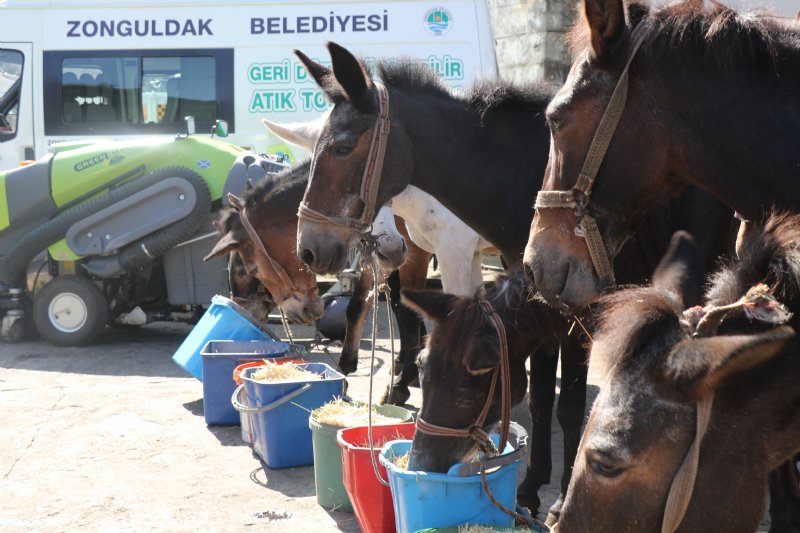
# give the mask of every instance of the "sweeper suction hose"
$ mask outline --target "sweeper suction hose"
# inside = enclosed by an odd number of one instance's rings
[[[210,210],[210,194],[207,184],[196,172],[183,167],[167,167],[152,172],[62,212],[18,241],[0,262],[0,282],[12,287],[24,285],[24,275],[31,260],[42,250],[64,238],[65,233],[72,224],[168,177],[179,177],[185,179],[193,185],[197,194],[197,200],[194,208],[188,216],[167,228],[154,233],[137,242],[127,246],[117,255],[95,260],[108,263],[97,269],[105,274],[121,267],[120,273],[144,264],[152,258],[159,256],[171,247],[192,235],[200,225]],[[117,266],[110,265],[115,262]]]

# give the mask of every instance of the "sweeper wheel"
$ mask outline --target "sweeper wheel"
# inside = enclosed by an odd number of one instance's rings
[[[95,340],[106,324],[108,316],[108,306],[102,291],[90,280],[78,276],[71,275],[57,277],[45,285],[35,296],[33,308],[34,322],[38,331],[45,340],[60,346],[84,346]]]

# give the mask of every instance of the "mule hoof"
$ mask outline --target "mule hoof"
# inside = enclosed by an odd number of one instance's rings
[[[528,509],[533,517],[536,517],[541,503],[539,498],[536,492],[531,493],[526,491],[521,485],[518,489],[517,500],[518,504]]]
[[[353,360],[342,358],[339,361],[339,367],[341,371],[345,376],[357,370],[357,358]]]
[[[563,506],[563,495],[559,495],[559,497],[555,503],[550,507],[545,523],[547,526],[551,527],[557,523],[560,517],[561,510]]]
[[[399,387],[387,387],[380,401],[380,405],[389,404],[399,406],[404,405],[410,397],[410,392],[407,388]]]

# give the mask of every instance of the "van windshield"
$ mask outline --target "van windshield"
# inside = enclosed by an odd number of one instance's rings
[[[21,52],[13,50],[0,50],[0,139],[13,135],[17,128],[17,116],[21,84],[23,57]]]

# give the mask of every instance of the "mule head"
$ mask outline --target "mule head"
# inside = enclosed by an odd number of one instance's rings
[[[361,186],[379,110],[378,92],[366,67],[344,48],[334,43],[328,43],[332,64],[332,70],[315,62],[299,51],[294,52],[334,106],[321,130],[312,155],[313,160],[310,178],[303,200],[306,206],[326,216],[359,219],[366,207],[361,198]],[[297,235],[297,253],[316,273],[339,272],[347,266],[347,251],[356,245],[360,237],[359,230],[350,226],[300,218]],[[397,121],[392,121],[377,195],[376,206],[384,204],[407,185],[413,166],[413,157],[408,138]],[[392,107],[390,98],[389,109],[391,119]]]
[[[573,31],[573,43],[578,50],[566,81],[547,107],[546,116],[551,134],[550,154],[541,191],[572,191],[581,175],[597,130],[630,51],[632,28],[646,15],[641,7],[633,4],[627,9],[622,0],[583,0],[583,20]],[[670,149],[659,122],[643,122],[642,116],[657,106],[642,86],[642,77],[632,74],[623,111],[598,170],[588,197],[577,192],[578,200],[586,202],[585,212],[597,221],[604,246],[610,258],[614,257],[633,232],[636,221],[655,199],[668,197],[674,193],[665,178],[670,171]],[[604,289],[595,269],[585,240],[579,227],[581,216],[580,208],[541,207],[536,210],[524,256],[524,263],[535,281],[537,290],[554,305],[576,311],[596,300]]]
[[[408,249],[404,238],[397,229],[391,210],[387,205],[378,210],[370,233],[377,238],[378,246],[376,253],[379,262],[382,269],[390,271],[400,267],[405,260]],[[317,119],[310,122],[281,124],[261,119],[266,128],[282,139],[293,144],[312,150],[328,117],[328,112]]]
[[[296,217],[272,216],[259,209],[250,214],[251,222],[272,259],[285,271],[290,283],[280,275],[275,266],[262,252],[259,245],[252,240],[242,224],[239,212],[233,209],[224,210],[219,220],[214,223],[222,236],[205,259],[226,255],[232,252],[237,252],[247,273],[258,280],[270,293],[277,304],[291,321],[306,324],[314,323],[323,314],[323,305],[316,284],[316,277],[297,257],[294,252],[294,243],[296,228]]]
[[[417,359],[422,393],[422,407],[418,416],[430,424],[458,429],[468,428],[474,424],[487,401],[493,373],[499,372],[500,352],[498,333],[475,298],[454,296],[447,293],[403,290],[403,302],[426,318],[436,323]],[[428,435],[418,430],[414,435],[408,469],[435,472],[445,472],[453,465],[470,459],[478,450],[476,442],[470,438]],[[523,357],[521,361],[511,359],[511,388],[512,406],[524,397],[527,382]],[[500,420],[501,401],[499,380],[483,427],[487,429]]]
[[[757,422],[753,419],[755,388],[745,385],[749,375],[777,356],[794,333],[785,326],[756,334],[693,338],[682,317],[685,264],[680,258],[686,250],[673,246],[676,263],[666,259],[657,270],[652,287],[623,290],[601,299],[602,314],[589,357],[604,364],[608,371],[585,428],[557,528],[559,532],[607,531],[634,532],[660,532],[666,502],[673,480],[696,435],[697,401],[715,396],[709,428],[702,440],[699,467],[691,501],[681,524],[681,531],[713,530],[723,523],[737,531],[754,530],[763,512],[763,497],[768,471],[764,449],[758,443]],[[744,464],[738,455],[743,453],[748,457]]]

